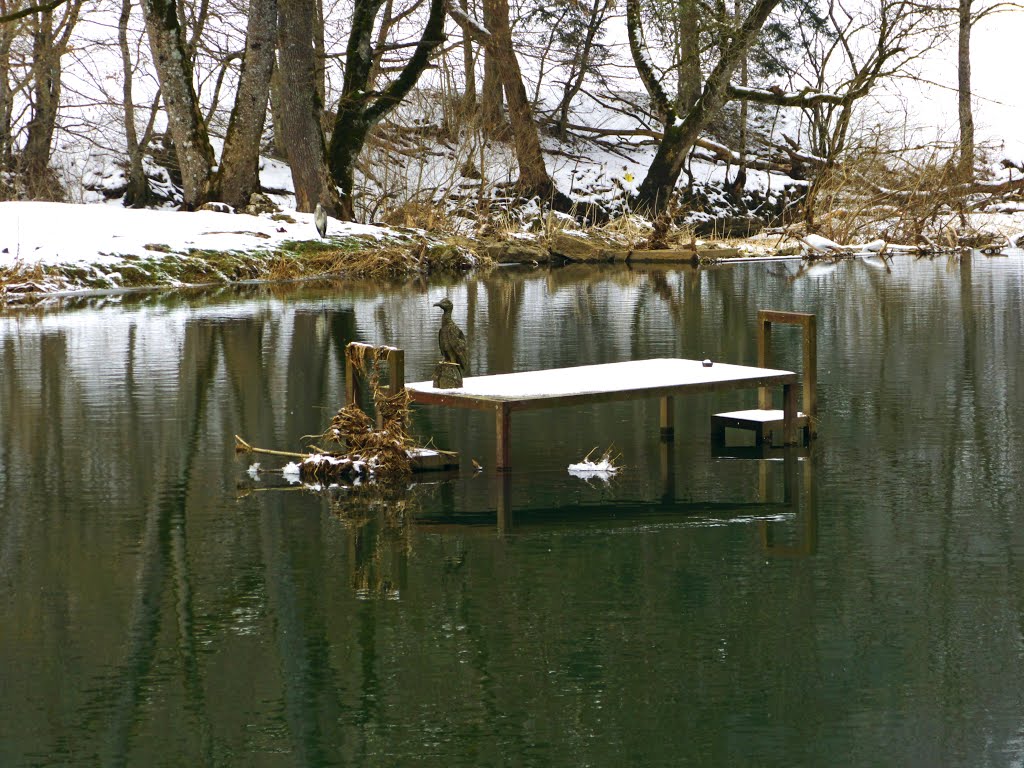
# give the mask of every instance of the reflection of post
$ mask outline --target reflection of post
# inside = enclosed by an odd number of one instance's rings
[[[496,471],[501,472],[506,472],[511,469],[511,437],[510,433],[511,423],[511,411],[508,403],[498,403],[495,411],[496,419]]]
[[[661,474],[662,482],[662,502],[668,504],[675,502],[675,462],[674,458],[675,450],[675,446],[673,441],[669,439],[662,439],[660,446]]]
[[[779,523],[764,521],[759,524],[762,547],[767,554],[793,557],[811,555],[816,549],[817,540],[816,517],[813,495],[813,471],[811,457],[806,457],[803,463],[803,477],[802,488],[798,481],[798,464],[797,451],[789,447],[785,450],[784,467],[784,501],[791,506],[798,522],[795,544],[789,545],[776,540]],[[761,461],[760,474],[760,501],[768,502],[768,461]]]
[[[498,485],[497,490],[497,524],[499,533],[510,533],[513,525],[513,512],[511,504],[511,481],[512,477],[511,472],[500,472],[497,481]]]
[[[793,447],[787,446],[784,450],[783,471],[784,469],[783,490],[783,502],[794,506],[795,511],[799,514],[799,490],[797,484],[797,461],[796,452]]]

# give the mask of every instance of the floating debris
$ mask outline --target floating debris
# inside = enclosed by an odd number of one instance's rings
[[[615,463],[621,458],[621,454],[613,455],[611,446],[606,450],[597,462],[592,461],[591,457],[598,448],[594,447],[581,462],[568,465],[569,474],[586,480],[595,479],[600,479],[606,482],[619,471],[620,467]]]

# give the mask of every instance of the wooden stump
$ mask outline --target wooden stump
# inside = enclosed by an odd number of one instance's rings
[[[461,388],[463,385],[463,376],[461,368],[457,363],[440,361],[435,368],[433,376],[433,387],[447,389],[454,388]]]

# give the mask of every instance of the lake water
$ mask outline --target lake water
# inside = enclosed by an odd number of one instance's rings
[[[510,269],[447,284],[258,286],[212,293],[131,294],[0,312],[0,766],[244,766],[1021,765],[1024,748],[1024,259],[896,260],[891,272],[859,260],[797,274],[795,264],[755,264],[699,270]],[[516,414],[509,480],[494,475],[494,419],[482,413],[416,408],[414,431],[460,453],[466,471],[378,495],[368,488],[318,493],[289,486],[278,471],[285,459],[236,457],[234,434],[262,447],[299,451],[324,429],[344,397],[343,347],[352,340],[404,347],[408,380],[429,379],[436,359],[437,301],[448,294],[470,339],[475,374],[670,356],[755,364],[757,308],[814,312],[818,320],[820,436],[805,460],[785,462],[715,456],[708,439],[710,413],[754,405],[753,392],[677,398],[674,450],[658,443],[658,400]],[[624,469],[609,483],[569,476],[566,465],[612,444]],[[777,330],[777,367],[799,368],[799,331]],[[514,510],[505,531],[494,523],[501,493]]]

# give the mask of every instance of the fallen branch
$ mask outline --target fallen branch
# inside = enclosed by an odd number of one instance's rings
[[[303,459],[307,458],[310,454],[284,451],[254,447],[239,436],[234,435],[236,443],[235,447],[236,453],[255,453],[285,457]]]

